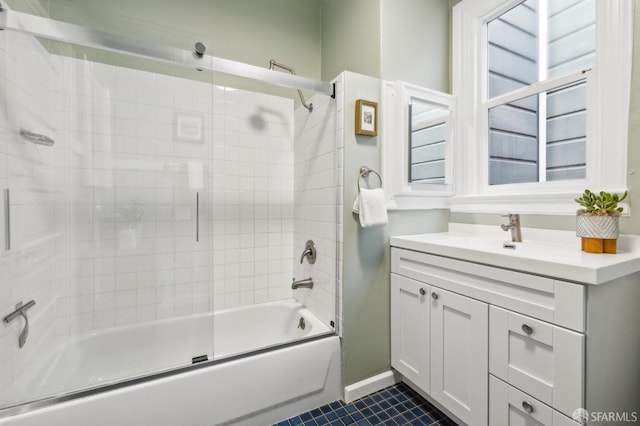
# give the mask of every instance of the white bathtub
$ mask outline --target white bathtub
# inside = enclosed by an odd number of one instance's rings
[[[31,374],[6,391],[1,402],[32,400],[117,382],[126,378],[146,376],[153,373],[190,365],[193,357],[205,355],[217,361],[209,365],[156,379],[140,382],[0,419],[0,425],[87,425],[138,424],[163,425],[266,424],[339,398],[340,394],[339,338],[332,336],[229,360],[223,359],[286,343],[331,333],[331,329],[293,299],[168,320],[164,320],[95,332],[72,339],[42,359],[40,363],[30,369]],[[304,330],[298,327],[300,318],[304,318]]]

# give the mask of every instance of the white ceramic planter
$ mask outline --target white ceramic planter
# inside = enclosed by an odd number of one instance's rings
[[[592,216],[576,215],[576,235],[579,237],[603,239],[617,239],[619,234],[619,217],[615,216]]]

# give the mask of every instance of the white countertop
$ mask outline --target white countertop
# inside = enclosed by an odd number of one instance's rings
[[[591,284],[600,284],[640,271],[640,236],[621,235],[618,240],[617,254],[594,254],[582,252],[580,246],[580,238],[576,237],[574,232],[566,231],[555,231],[526,228],[522,229],[523,243],[515,243],[516,250],[503,248],[503,243],[510,240],[510,233],[502,231],[499,226],[471,225],[450,223],[448,232],[391,237],[391,246],[505,268],[547,276],[570,281]]]

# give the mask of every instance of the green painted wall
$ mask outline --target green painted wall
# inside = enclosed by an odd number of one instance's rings
[[[447,210],[389,212],[389,225],[382,227],[360,228],[358,216],[350,212],[357,193],[356,183],[360,166],[365,165],[380,171],[380,138],[355,135],[355,123],[350,118],[355,116],[355,101],[362,98],[379,103],[380,93],[380,83],[378,79],[345,71],[344,181],[343,209],[343,317],[342,344],[343,384],[346,386],[388,370],[390,366],[390,254],[389,241],[390,235],[398,235],[431,232],[441,232],[446,230],[449,214]]]
[[[329,82],[344,70],[376,77],[380,77],[380,13],[379,0],[321,0],[322,28],[322,79]]]
[[[399,80],[449,93],[450,71],[449,67],[450,59],[449,39],[450,35],[450,9],[449,0],[380,0],[381,34],[381,72],[380,77],[385,80],[394,81]]]

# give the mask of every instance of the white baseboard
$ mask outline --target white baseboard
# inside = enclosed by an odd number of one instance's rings
[[[344,390],[344,400],[346,403],[350,403],[360,398],[389,386],[396,384],[401,380],[401,375],[392,370],[390,370],[345,387]]]

